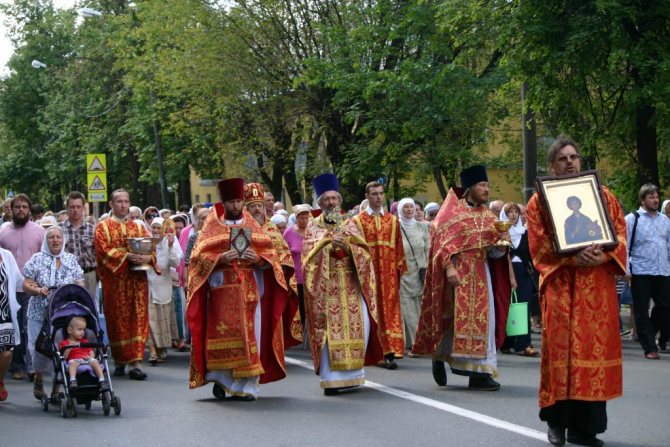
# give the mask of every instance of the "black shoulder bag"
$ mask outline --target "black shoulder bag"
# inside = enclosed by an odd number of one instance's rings
[[[424,284],[425,282],[426,268],[424,267],[419,267],[416,257],[416,256],[411,243],[402,225],[400,225],[401,230],[410,247],[411,250],[414,257],[415,263],[417,264],[419,276],[421,283]]]

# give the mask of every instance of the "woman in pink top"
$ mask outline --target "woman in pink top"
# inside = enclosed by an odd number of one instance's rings
[[[296,283],[297,282],[299,305],[299,309],[301,320],[305,324],[305,315],[302,266],[301,261],[302,248],[306,228],[309,222],[311,206],[307,204],[302,204],[293,206],[293,211],[296,217],[296,225],[288,228],[283,234],[288,245],[294,262]]]

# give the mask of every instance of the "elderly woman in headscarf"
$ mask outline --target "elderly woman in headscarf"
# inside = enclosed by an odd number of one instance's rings
[[[11,252],[0,247],[0,366],[0,402],[6,400],[8,396],[7,390],[5,389],[4,378],[8,370],[12,357],[12,352],[15,346],[20,344],[20,333],[17,318],[17,313],[20,307],[19,303],[16,299],[16,293],[17,289],[21,290],[24,279]]]
[[[271,221],[277,228],[280,232],[281,233],[283,234],[286,229],[287,225],[287,221],[286,217],[282,214],[277,213],[272,216]]]
[[[28,355],[32,357],[32,364],[35,372],[34,383],[34,397],[39,400],[44,395],[43,382],[43,373],[48,372],[50,363],[48,359],[35,351],[35,342],[46,317],[49,289],[68,284],[77,284],[84,287],[84,274],[75,255],[65,252],[67,237],[60,226],[50,226],[46,231],[40,252],[35,253],[24,266],[24,278],[23,291],[31,295],[27,312]]]
[[[175,270],[183,257],[183,253],[179,244],[176,240],[175,225],[171,219],[166,220],[161,217],[155,217],[151,225],[153,237],[159,239],[156,248],[156,266],[162,274],[158,274],[152,270],[148,270],[149,296],[149,341],[150,357],[149,361],[152,366],[166,361],[167,356],[167,349],[171,344],[173,339],[173,306],[172,302],[173,296],[171,270]]]
[[[398,202],[397,208],[407,267],[407,272],[401,277],[400,290],[400,299],[404,328],[405,339],[411,358],[411,349],[414,341],[420,313],[424,281],[423,273],[428,263],[428,254],[430,242],[430,234],[429,225],[423,222],[418,222],[415,218],[415,201],[410,198],[404,198]]]
[[[512,225],[509,231],[511,238],[510,256],[517,286],[516,290],[518,302],[530,302],[533,294],[535,291],[533,281],[531,275],[534,270],[531,259],[528,243],[528,235],[524,226],[520,218],[521,213],[521,209],[519,205],[512,202],[508,202],[503,207],[499,216],[501,221],[509,221]],[[513,349],[519,355],[530,357],[536,357],[540,353],[534,349],[531,344],[530,331],[528,334],[511,337],[507,336],[500,350],[504,353],[511,353]],[[528,320],[530,320],[530,311],[528,315]]]

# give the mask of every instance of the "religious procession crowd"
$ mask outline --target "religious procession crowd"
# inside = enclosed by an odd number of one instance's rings
[[[4,223],[0,229],[0,402],[9,398],[5,376],[33,381],[35,398],[42,399],[49,362],[34,349],[53,288],[78,283],[97,298],[99,283],[114,367],[111,377],[148,378],[142,365],[147,347],[151,366],[166,362],[169,348],[190,352],[189,386],[193,389],[212,382],[216,398],[256,401],[260,385],[286,377],[285,350],[302,343],[311,350],[314,367],[325,396],[338,395],[365,383],[364,366],[376,365],[393,371],[404,356],[432,356],[432,374],[438,386],[447,386],[446,363],[453,374],[469,377],[469,390],[498,391],[497,353],[502,352],[540,358],[539,417],[547,423],[550,444],[603,445],[596,435],[607,429],[606,401],[622,395],[620,296],[632,295],[635,335],[649,360],[657,359],[667,340],[670,269],[668,202],[659,210],[659,189],[647,184],[640,191],[640,209],[624,217],[620,204],[608,189],[600,186],[604,211],[611,226],[614,244],[600,244],[604,229],[579,210],[583,202],[576,196],[561,198],[572,213],[559,230],[552,223],[546,204],[536,193],[526,206],[490,199],[486,167],[473,165],[460,173],[461,186],[452,188],[441,205],[405,198],[386,207],[384,185],[373,180],[365,186],[365,201],[345,213],[336,175],[328,173],[314,177],[315,206],[297,203],[290,214],[262,185],[235,178],[219,181],[220,203],[196,205],[176,213],[151,207],[143,211],[133,206],[128,192],[120,188],[111,193],[110,211],[97,221],[87,214],[86,197],[75,191],[68,195],[65,210],[53,216],[21,193],[5,202]],[[579,175],[581,168],[578,144],[561,136],[548,151],[548,169],[557,178]],[[506,330],[511,298],[530,305],[521,318],[530,329],[512,337]],[[156,248],[146,254],[128,249],[128,238],[150,238]],[[559,252],[555,239],[560,231],[564,243],[580,246],[567,255]],[[543,334],[540,352],[531,344],[530,331]],[[76,386],[76,366],[65,380]],[[656,305],[649,317],[649,299]]]

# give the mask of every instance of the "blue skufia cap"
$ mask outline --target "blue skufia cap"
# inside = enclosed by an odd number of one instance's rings
[[[313,187],[317,197],[328,191],[335,191],[339,192],[339,183],[337,178],[335,174],[331,173],[325,173],[318,176],[313,179]]]

